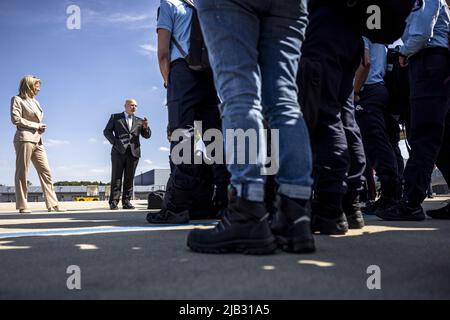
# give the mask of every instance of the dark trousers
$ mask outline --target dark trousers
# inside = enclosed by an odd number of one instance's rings
[[[221,130],[221,122],[218,97],[214,86],[212,74],[195,72],[191,70],[183,59],[172,62],[169,77],[167,100],[169,123],[169,132],[179,129],[189,129],[194,127],[194,121],[202,121],[202,130],[215,129]],[[226,190],[229,182],[229,175],[225,166],[216,164],[210,165],[203,164],[199,165],[193,164],[193,156],[191,164],[171,164],[171,174],[163,204],[163,208],[176,212],[187,210],[194,211],[199,207],[210,205],[213,196],[215,185],[220,193],[217,197],[227,198]],[[176,145],[180,142],[171,142],[171,151]]]
[[[385,119],[388,137],[391,145],[394,152],[397,163],[398,174],[401,184],[403,184],[403,175],[405,167],[405,164],[403,156],[401,152],[399,144],[401,139],[400,140],[401,129],[400,131],[399,121],[391,113],[387,112],[385,115]]]
[[[380,181],[382,195],[393,199],[397,197],[400,189],[400,181],[398,165],[396,154],[388,134],[388,124],[386,120],[389,115],[387,111],[389,96],[387,89],[382,83],[365,86],[360,95],[361,98],[357,109],[356,118],[362,134],[365,151],[369,168],[374,168]]]
[[[353,101],[353,93],[343,107],[341,115],[348,148],[349,155],[350,159],[346,182],[347,184],[347,192],[352,192],[361,191],[365,178],[364,174],[366,165],[366,156],[364,150],[362,138],[360,130],[355,118],[355,109]]]
[[[111,191],[110,202],[114,201],[118,203],[120,200],[122,192],[122,180],[123,182],[123,188],[122,203],[130,201],[133,195],[134,178],[139,159],[133,156],[129,147],[124,155],[116,152],[111,153],[112,167]]]
[[[314,156],[315,195],[321,198],[323,194],[333,195],[330,199],[324,201],[335,202],[329,206],[340,207],[342,196],[348,189],[348,183],[352,183],[352,189],[361,182],[360,177],[356,178],[364,169],[364,161],[361,157],[362,152],[362,144],[357,142],[359,133],[355,124],[354,116],[348,105],[348,98],[352,96],[354,76],[361,59],[363,47],[361,35],[356,32],[347,23],[344,17],[331,6],[324,6],[312,11],[309,16],[310,22],[306,32],[306,39],[302,48],[302,64],[320,69],[315,74],[321,74],[319,82],[321,90],[320,101],[318,105],[317,122],[311,134]],[[352,150],[359,150],[351,155]]]
[[[437,49],[425,49],[410,59],[411,107],[411,125],[408,139],[411,147],[411,153],[404,174],[405,183],[404,198],[411,206],[418,206],[424,201],[431,177],[435,163],[442,173],[448,185],[450,181],[450,116],[449,112],[450,90],[450,54],[443,48]]]

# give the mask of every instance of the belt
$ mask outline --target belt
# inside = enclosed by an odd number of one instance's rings
[[[414,55],[409,59],[412,60],[422,57],[425,55],[431,54],[435,54],[450,55],[450,51],[448,48],[442,47],[430,47],[423,49]]]

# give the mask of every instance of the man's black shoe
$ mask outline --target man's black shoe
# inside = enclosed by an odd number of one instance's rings
[[[216,227],[212,229],[195,229],[190,232],[187,239],[187,245],[191,250],[202,253],[226,253],[237,252],[247,254],[270,254],[274,252],[277,246],[275,240],[268,223],[266,210],[263,203],[249,201],[232,194],[226,211]],[[236,193],[234,188],[232,192]]]
[[[280,248],[284,251],[292,253],[311,253],[315,251],[315,245],[313,236],[311,230],[311,216],[310,209],[300,204],[298,200],[291,199],[283,195],[279,195],[277,199],[277,210],[272,223],[272,231],[276,238],[279,249]]]
[[[132,210],[136,208],[130,203],[132,202],[126,201],[128,202],[124,202],[123,205],[123,209],[128,210]]]
[[[416,207],[412,207],[408,206],[405,202],[400,202],[400,203],[386,210],[382,211],[378,210],[376,216],[384,220],[389,221],[421,221],[425,220],[425,215],[423,209],[420,205]]]
[[[434,210],[428,210],[426,213],[428,216],[434,219],[437,219],[446,220],[450,219],[450,202],[448,205],[442,208]]]
[[[110,205],[110,210],[119,210],[119,207],[118,207],[116,202],[114,202],[116,201],[112,202],[108,205]]]
[[[190,218],[189,217],[189,211],[187,210],[177,213],[171,211],[167,209],[163,209],[158,212],[151,212],[147,214],[147,221],[151,224],[185,224],[189,223]]]

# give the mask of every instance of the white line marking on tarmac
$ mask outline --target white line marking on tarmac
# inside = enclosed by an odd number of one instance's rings
[[[84,228],[49,229],[16,229],[12,230],[8,229],[0,229],[0,238],[10,238],[44,236],[66,236],[81,235],[100,234],[113,233],[136,232],[163,231],[170,231],[191,230],[196,228],[205,229],[213,228],[215,224],[192,224],[190,225],[176,225],[156,226],[134,227],[119,227],[107,226]]]
[[[0,241],[0,250],[18,250],[29,249],[32,247],[28,246],[8,246],[5,244],[11,244],[15,242],[13,241]]]

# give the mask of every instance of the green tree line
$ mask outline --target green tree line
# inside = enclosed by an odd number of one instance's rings
[[[54,183],[54,186],[85,186],[94,185],[103,186],[110,185],[110,183],[104,183],[100,181],[61,181]]]

